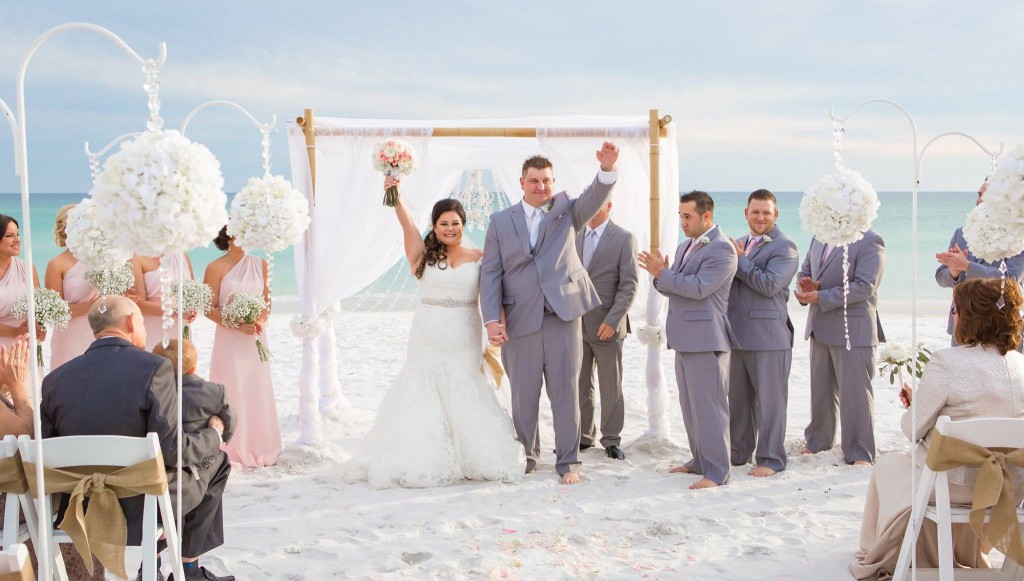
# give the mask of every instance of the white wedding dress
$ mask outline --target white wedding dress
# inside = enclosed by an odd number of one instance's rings
[[[516,481],[522,477],[525,467],[524,449],[516,438],[511,420],[498,402],[493,384],[482,371],[483,333],[478,301],[480,262],[443,269],[427,266],[420,281],[420,300],[413,317],[408,344],[407,359],[384,398],[372,427],[353,458],[345,467],[345,478],[350,481],[367,481],[374,489],[398,486],[417,488],[443,486],[467,479],[480,480]]]

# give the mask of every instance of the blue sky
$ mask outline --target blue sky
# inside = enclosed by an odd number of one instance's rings
[[[169,61],[162,72],[164,116],[174,128],[194,105],[213,99],[235,100],[263,120],[275,112],[282,123],[312,106],[319,115],[382,118],[461,118],[583,113],[645,115],[651,107],[672,115],[679,125],[681,188],[715,191],[804,190],[831,169],[832,137],[827,110],[847,111],[865,98],[884,97],[899,101],[915,115],[922,141],[945,131],[965,131],[994,147],[1002,140],[1008,148],[1024,142],[1024,65],[1024,3],[1005,0],[984,3],[907,1],[895,2],[611,2],[303,2],[207,1],[146,2],[138,1],[18,3],[0,19],[0,97],[14,109],[16,74],[25,50],[37,35],[60,23],[83,20],[111,28],[143,56],[156,56],[159,41],[168,43]],[[30,63],[26,87],[32,190],[36,192],[81,192],[91,183],[81,142],[102,145],[121,134],[141,129],[148,114],[140,70],[110,42],[86,32],[70,32],[45,44]],[[847,126],[846,165],[863,173],[880,190],[910,190],[912,178],[909,125],[896,111],[878,106],[861,111]],[[229,192],[262,172],[258,131],[231,111],[216,109],[200,114],[189,128],[189,136],[207,145],[221,159]],[[974,190],[988,170],[988,160],[966,140],[937,142],[924,160],[922,190]],[[0,192],[17,192],[10,133],[0,124]],[[275,168],[288,175],[284,134],[275,133]]]

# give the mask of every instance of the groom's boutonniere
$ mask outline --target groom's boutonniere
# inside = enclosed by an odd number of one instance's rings
[[[772,241],[772,239],[767,235],[763,235],[757,247],[759,248],[762,247],[768,243]]]
[[[548,203],[546,207],[546,212],[550,212],[553,207],[554,203],[554,198],[552,198]]]
[[[706,235],[703,235],[698,241],[698,247],[700,248],[710,243],[710,237]]]

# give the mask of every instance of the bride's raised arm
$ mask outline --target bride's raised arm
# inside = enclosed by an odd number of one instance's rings
[[[425,253],[425,247],[422,235],[415,225],[410,211],[405,204],[403,199],[399,196],[398,203],[395,207],[395,212],[403,231],[405,252],[411,269],[415,272]],[[384,186],[385,190],[393,185],[398,185],[399,181],[390,176],[386,176]]]

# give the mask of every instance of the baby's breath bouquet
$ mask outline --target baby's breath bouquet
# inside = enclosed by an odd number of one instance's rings
[[[221,308],[221,314],[224,325],[230,328],[236,328],[243,324],[255,324],[263,310],[268,306],[262,294],[254,292],[238,292],[230,295],[226,305]],[[256,345],[261,362],[267,361],[272,355],[269,350],[256,335]]]
[[[212,309],[212,287],[202,282],[190,279],[183,282],[182,289],[182,305],[177,305],[179,282],[174,280],[169,287],[169,292],[172,298],[175,312],[187,315],[204,315]],[[190,327],[187,323],[183,328],[183,338],[190,341]]]
[[[85,275],[88,282],[103,296],[110,295],[123,295],[128,291],[134,287],[136,281],[131,263],[126,261],[113,269],[95,270],[88,270]]]
[[[68,304],[57,291],[45,288],[34,288],[35,316],[37,325],[53,329],[66,329],[71,319],[71,312]],[[17,318],[28,318],[28,298],[27,294],[16,300],[12,307],[12,315]],[[39,367],[43,366],[42,344],[37,344],[37,360]]]

